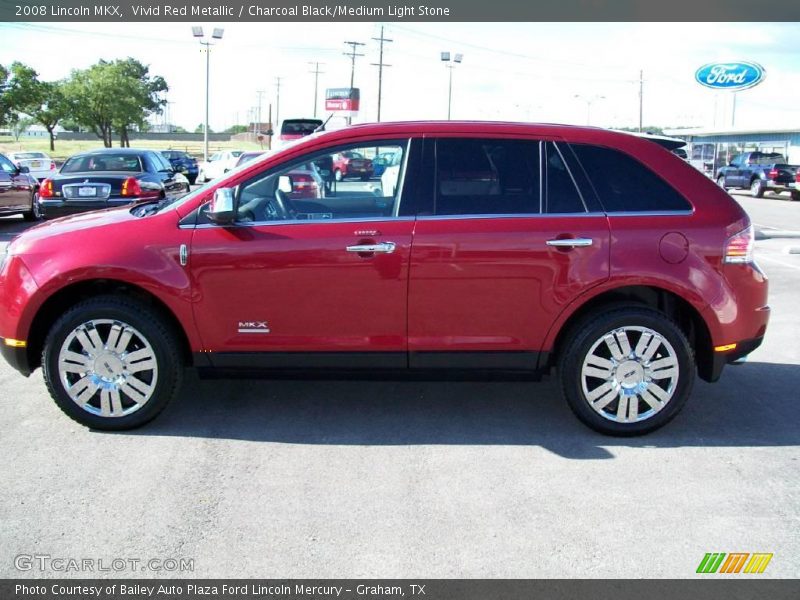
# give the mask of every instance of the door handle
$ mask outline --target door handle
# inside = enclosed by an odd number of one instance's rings
[[[356,253],[390,253],[394,252],[396,245],[394,242],[381,242],[383,243],[347,246],[345,251]]]
[[[546,245],[556,247],[585,247],[593,245],[593,240],[589,238],[564,238],[562,239],[554,239],[546,241]]]

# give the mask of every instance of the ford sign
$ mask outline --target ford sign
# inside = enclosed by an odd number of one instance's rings
[[[742,62],[712,63],[704,65],[695,72],[695,80],[702,85],[710,88],[735,91],[750,88],[761,82],[765,76],[765,69],[757,63],[740,61]]]

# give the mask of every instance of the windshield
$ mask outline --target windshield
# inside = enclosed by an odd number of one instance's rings
[[[75,156],[68,159],[62,168],[60,173],[70,173],[103,171],[138,172],[143,171],[139,155],[127,154],[103,153],[105,154],[95,154]]]

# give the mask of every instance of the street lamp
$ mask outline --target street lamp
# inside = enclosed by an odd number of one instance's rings
[[[587,125],[590,125],[591,106],[595,101],[600,100],[604,100],[606,96],[599,95],[587,96],[579,94],[575,94],[574,98],[583,100],[587,105]]]
[[[451,64],[451,52],[441,52],[441,61],[448,64],[445,65],[449,72],[448,99],[448,120],[452,119],[451,118],[452,88],[452,83],[453,71],[456,64],[460,64],[463,59],[463,54],[457,53],[453,55],[452,62],[455,64]]]
[[[207,162],[209,153],[208,141],[209,119],[209,86],[210,56],[210,47],[214,45],[213,41],[206,41],[202,27],[198,26],[192,26],[192,33],[193,37],[197,38],[201,45],[205,46],[206,56],[206,79],[205,102],[204,142],[204,161]],[[212,40],[221,40],[224,32],[224,28],[214,28],[211,36]]]

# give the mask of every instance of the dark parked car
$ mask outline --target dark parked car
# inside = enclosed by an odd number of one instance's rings
[[[32,221],[40,218],[38,198],[39,183],[35,177],[31,175],[27,166],[19,167],[5,156],[0,153],[0,215],[7,215],[22,214],[25,220]]]
[[[136,149],[103,149],[75,155],[66,161],[56,176],[42,181],[39,194],[41,215],[45,218],[49,218],[161,198],[174,199],[190,191],[189,182],[183,174],[176,172],[170,163],[160,152]]]
[[[166,150],[161,153],[168,159],[175,170],[184,174],[191,185],[194,185],[198,176],[199,169],[197,160],[186,152],[174,150]]]
[[[795,188],[795,176],[798,169],[798,165],[789,165],[783,155],[779,153],[750,152],[734,156],[728,166],[722,167],[716,172],[716,180],[719,186],[726,189],[730,188],[749,189],[752,196],[759,198],[767,191],[780,192],[789,191],[793,200],[800,200],[800,193]]]
[[[479,122],[413,122],[359,125],[314,136],[240,168],[168,206],[158,202],[67,218],[25,231],[11,243],[0,267],[0,353],[24,376],[42,365],[47,388],[59,407],[77,422],[99,429],[128,429],[153,420],[178,392],[185,365],[213,374],[338,372],[347,377],[421,374],[473,378],[482,373],[535,376],[557,370],[563,396],[578,418],[601,433],[635,436],[659,428],[676,416],[690,396],[695,378],[716,382],[726,364],[740,360],[762,344],[770,314],[767,279],[754,261],[753,227],[746,212],[714,182],[662,147],[631,135],[585,127]],[[371,152],[376,146],[401,153],[402,159],[390,186],[345,185],[308,200],[291,199],[293,172],[337,154]],[[716,404],[705,408],[705,416],[727,409]],[[375,395],[364,383],[362,397]]]

